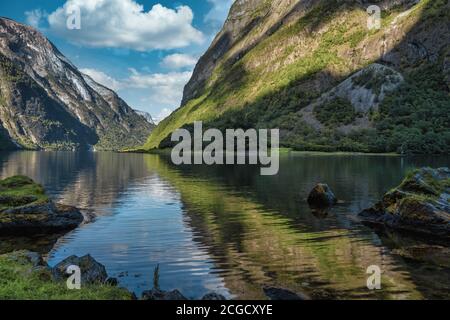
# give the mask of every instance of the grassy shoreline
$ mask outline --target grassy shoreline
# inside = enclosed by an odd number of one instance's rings
[[[69,290],[64,282],[58,282],[52,279],[51,271],[44,266],[37,266],[27,259],[23,251],[0,255],[0,299],[3,300],[130,300],[134,297],[130,292],[125,289],[109,285],[83,285],[80,290]]]
[[[103,284],[84,285],[81,290],[68,290],[65,281],[56,281],[52,275],[52,271],[39,254],[26,251],[14,251],[0,256],[0,300],[118,300],[128,300],[132,299],[132,294],[125,289]],[[43,227],[43,222],[54,218],[54,213],[39,208],[51,204],[51,200],[47,195],[43,187],[26,176],[13,176],[0,181],[0,233],[9,232],[9,227],[14,228],[21,224],[20,228],[14,230],[13,234],[23,231],[23,226],[33,225],[40,231]],[[30,208],[30,212],[26,214],[14,213],[8,213],[7,210],[21,209]],[[62,211],[57,215],[65,215]],[[26,231],[32,235],[34,231]],[[56,231],[49,234],[57,234]]]

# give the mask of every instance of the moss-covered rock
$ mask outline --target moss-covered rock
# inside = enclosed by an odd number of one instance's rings
[[[429,168],[423,168],[410,173],[400,185],[384,195],[383,199],[372,208],[365,210],[359,214],[363,221],[372,224],[384,225],[396,229],[400,229],[429,235],[445,239],[450,240],[450,170],[446,168],[433,169]]]
[[[76,228],[83,220],[83,215],[74,207],[53,203],[47,196],[43,187],[27,177],[21,176],[15,176],[0,181],[0,234],[12,234],[55,233],[70,230]]]

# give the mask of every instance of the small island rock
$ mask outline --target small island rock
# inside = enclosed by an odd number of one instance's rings
[[[313,189],[310,193],[308,198],[307,200],[309,205],[315,207],[329,207],[336,204],[338,201],[336,197],[329,186],[327,184],[319,183]]]

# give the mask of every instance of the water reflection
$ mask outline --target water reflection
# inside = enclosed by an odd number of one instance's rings
[[[124,155],[111,153],[69,152],[24,152],[0,153],[0,177],[2,178],[17,174],[26,175],[43,184],[50,195],[58,201],[84,209],[90,210],[94,209],[97,215],[110,214],[110,208],[114,206],[119,194],[134,184],[138,183],[150,174],[142,156],[134,154]]]
[[[235,298],[264,298],[261,286],[268,284],[305,292],[316,298],[437,298],[448,297],[449,271],[443,268],[406,261],[392,254],[391,249],[398,245],[387,237],[378,235],[358,222],[356,214],[380,198],[385,191],[399,183],[406,171],[419,166],[449,166],[449,158],[403,158],[391,156],[359,156],[285,155],[281,160],[280,173],[275,177],[259,176],[259,168],[251,166],[173,166],[165,156],[101,153],[92,154],[27,152],[0,154],[0,175],[27,174],[43,184],[53,196],[66,203],[92,209],[100,216],[95,222],[76,230],[59,241],[50,255],[50,263],[55,263],[70,254],[90,254],[107,266],[109,273],[119,278],[121,284],[138,292],[151,287],[153,268],[159,263],[161,267],[161,286],[165,289],[178,288],[189,297],[196,298],[209,291],[216,291]],[[316,182],[327,182],[343,202],[328,212],[312,212],[304,200]],[[366,289],[366,270],[369,265],[379,265],[383,271],[383,291],[371,292]]]

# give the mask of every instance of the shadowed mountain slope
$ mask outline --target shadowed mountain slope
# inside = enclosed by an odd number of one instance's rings
[[[449,98],[450,78],[449,52],[450,48],[449,2],[445,0],[421,0],[375,1],[382,8],[382,26],[380,30],[367,30],[367,1],[335,0],[278,0],[266,1],[260,0],[238,1],[234,3],[225,25],[196,67],[192,78],[185,89],[182,106],[156,128],[143,148],[148,149],[170,146],[170,134],[179,127],[189,127],[194,120],[204,120],[206,127],[229,128],[281,128],[281,145],[301,150],[424,153],[450,153],[450,102]]]
[[[0,143],[0,149],[12,148],[69,150],[90,148],[114,150],[141,145],[154,127],[133,110],[113,91],[97,83],[82,73],[65,57],[40,33],[32,28],[5,18],[0,18]]]

